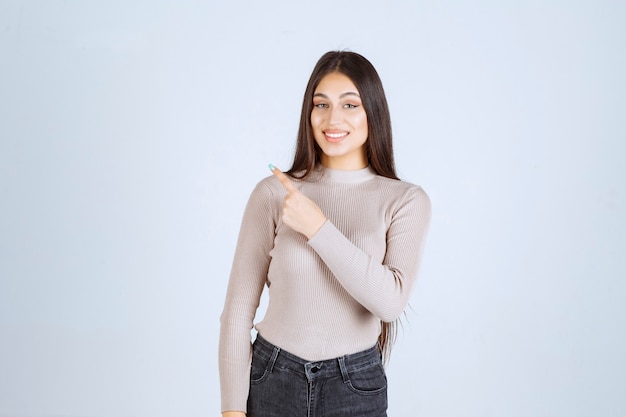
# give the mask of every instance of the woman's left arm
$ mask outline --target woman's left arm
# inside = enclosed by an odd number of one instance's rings
[[[371,256],[356,246],[337,229],[330,221],[326,221],[316,234],[310,238],[308,243],[318,254],[344,288],[349,292],[352,297],[383,321],[393,321],[401,315],[408,303],[421,261],[425,240],[431,217],[431,204],[428,196],[421,187],[412,187],[405,194],[393,216],[387,232],[386,245],[386,253],[382,262],[377,261]]]
[[[340,283],[352,297],[383,321],[392,321],[398,318],[408,303],[421,261],[426,236],[431,216],[431,205],[429,197],[421,187],[413,186],[405,192],[392,217],[386,236],[386,253],[381,263],[355,245],[328,220],[316,204],[297,189],[286,175],[276,168],[271,170],[287,191],[283,205],[282,218],[285,224],[308,238],[308,243],[318,254]]]

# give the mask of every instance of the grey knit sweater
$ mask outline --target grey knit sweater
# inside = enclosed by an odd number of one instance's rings
[[[313,361],[328,359],[364,350],[375,345],[380,332],[380,321],[392,321],[399,317],[408,303],[420,264],[431,213],[430,200],[421,187],[401,181],[378,176],[369,168],[356,171],[341,171],[321,168],[305,180],[294,182],[301,192],[318,204],[328,220],[310,240],[281,222],[282,204],[286,191],[274,176],[263,179],[252,192],[245,210],[221,319],[219,353],[222,411],[233,410],[246,411],[251,357],[251,330],[264,286],[269,287],[269,301],[265,317],[254,327],[266,340],[299,357]]]

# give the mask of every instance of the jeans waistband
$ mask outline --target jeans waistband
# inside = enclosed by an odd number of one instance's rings
[[[308,379],[327,377],[342,375],[345,379],[349,373],[358,371],[362,369],[377,365],[383,366],[377,345],[363,351],[331,359],[319,361],[308,361],[286,351],[274,345],[258,334],[254,344],[254,353],[260,356],[269,362],[271,368],[287,369],[305,374]]]

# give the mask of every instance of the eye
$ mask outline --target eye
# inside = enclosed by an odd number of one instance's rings
[[[350,103],[345,103],[343,107],[346,109],[353,109],[359,107],[358,105]]]
[[[313,105],[315,106],[313,107],[320,109],[324,109],[328,108],[328,104],[324,103],[318,103]]]

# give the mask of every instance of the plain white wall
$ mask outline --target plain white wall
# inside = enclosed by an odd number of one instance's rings
[[[379,70],[390,102],[399,172],[404,179],[423,185],[432,197],[434,212],[423,268],[389,368],[391,416],[467,417],[626,416],[626,309],[626,185],[624,121],[626,117],[626,6],[617,1],[505,1],[307,2],[110,1],[106,2],[1,0],[0,11],[0,417],[202,416],[219,414],[216,353],[219,317],[243,208],[254,184],[268,174],[267,163],[286,168],[290,163],[304,85],[315,62],[326,50],[347,48],[365,54]]]

